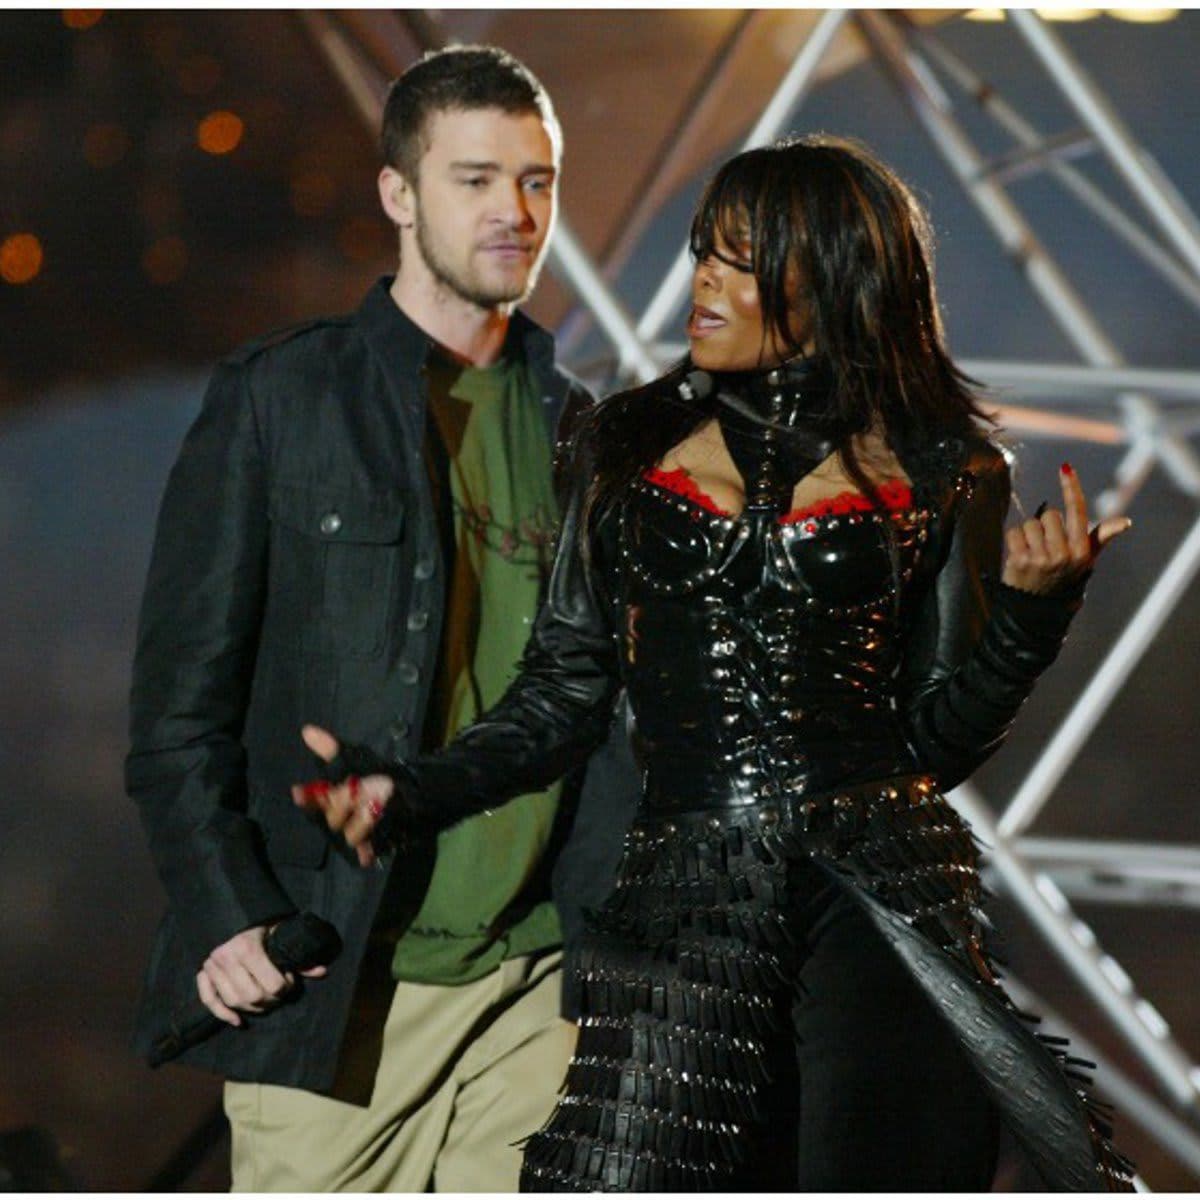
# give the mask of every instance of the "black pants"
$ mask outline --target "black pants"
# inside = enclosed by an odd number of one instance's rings
[[[909,973],[851,899],[825,877],[817,877],[806,914],[810,955],[801,969],[792,1016],[796,1062],[781,1066],[771,1093],[774,1116],[752,1161],[758,1163],[751,1186],[768,1190],[835,1191],[989,1191],[996,1165],[1000,1118],[951,1032]]]

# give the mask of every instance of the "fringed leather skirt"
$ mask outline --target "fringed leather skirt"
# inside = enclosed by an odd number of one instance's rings
[[[791,1013],[806,957],[815,890],[834,884],[850,897],[903,962],[939,1013],[1048,1188],[1058,1191],[1130,1190],[1129,1165],[1110,1146],[1103,1111],[1087,1096],[1080,1062],[1066,1056],[1062,1041],[1038,1036],[1001,987],[980,941],[978,851],[964,823],[926,777],[909,776],[794,800],[698,810],[667,804],[642,811],[628,834],[615,892],[591,920],[577,963],[581,1034],[558,1107],[546,1126],[526,1142],[522,1190],[709,1191],[793,1186],[767,1158],[789,1104],[787,1062],[794,1062]]]

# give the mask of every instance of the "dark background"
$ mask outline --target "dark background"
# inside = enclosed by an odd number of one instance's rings
[[[0,283],[0,1064],[0,1131],[33,1124],[50,1130],[75,1181],[92,1190],[142,1187],[219,1096],[214,1080],[176,1069],[152,1073],[128,1053],[129,1023],[162,894],[121,782],[130,653],[156,509],[167,472],[216,356],[267,328],[354,306],[372,279],[391,267],[392,234],[376,207],[374,140],[315,50],[301,20],[292,12],[106,12],[98,19],[54,11],[0,13],[0,240],[32,232],[44,252],[40,272],[25,284]],[[759,17],[750,48],[714,108],[710,129],[655,182],[672,129],[742,12],[446,12],[451,34],[503,44],[530,64],[555,97],[567,140],[562,210],[593,254],[618,244],[640,197],[659,185],[663,200],[614,275],[619,295],[636,311],[675,252],[705,170],[738,146],[813,17],[784,11]],[[952,349],[961,356],[1073,362],[1072,348],[1026,289],[881,72],[848,43],[790,127],[860,135],[902,171],[930,205],[939,236],[940,281]],[[1039,820],[1035,832],[1200,845],[1195,786],[1197,591],[1194,585]],[[1200,16],[1188,11],[1163,24],[1131,24],[1108,16],[1055,27],[1191,204],[1200,199]],[[1061,661],[1030,703],[1010,744],[977,780],[997,804],[1011,792],[1197,512],[1158,472],[1134,502],[1135,531],[1107,555]],[[1200,367],[1196,313],[1060,194],[1048,178],[1020,182],[1013,195],[1131,361],[1139,365]],[[1200,1053],[1200,1009],[1194,964],[1200,921],[1193,909],[1078,907],[1193,1056]],[[1076,124],[1010,27],[950,18],[943,36],[1047,132]],[[1136,1075],[1138,1070],[1016,916],[998,905],[1014,969]],[[1114,448],[1027,439],[1020,488],[1028,509],[1054,494],[1056,463],[1069,456],[1095,493],[1119,457]],[[1127,1122],[1120,1138],[1155,1189],[1193,1190],[1200,1183]],[[244,131],[233,151],[215,156],[197,146],[197,124],[219,110],[238,114]],[[547,274],[530,312],[554,327],[570,316],[571,294]],[[573,346],[571,362],[596,376],[605,347],[593,333]],[[190,1182],[200,1190],[228,1185],[221,1151]],[[961,118],[991,152],[1008,144],[968,107]],[[1134,211],[1101,159],[1092,157],[1081,168]],[[416,42],[397,38],[398,53],[411,59]]]

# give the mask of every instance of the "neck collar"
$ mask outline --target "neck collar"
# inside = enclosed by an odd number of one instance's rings
[[[800,359],[764,371],[709,374],[695,371],[686,378],[699,398],[709,397],[726,443],[746,486],[746,513],[778,514],[788,509],[795,484],[829,456],[839,442],[839,423],[831,410],[831,385],[828,372],[819,361]]]

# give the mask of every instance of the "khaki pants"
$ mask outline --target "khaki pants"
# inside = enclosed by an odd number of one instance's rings
[[[230,1082],[225,1086],[225,1109],[232,1128],[233,1191],[515,1192],[522,1155],[516,1143],[540,1127],[552,1111],[575,1041],[576,1027],[560,1018],[561,954],[532,959],[508,960],[480,981],[458,986],[397,983],[383,1034],[382,1054],[369,1105],[352,1104],[296,1088]]]

